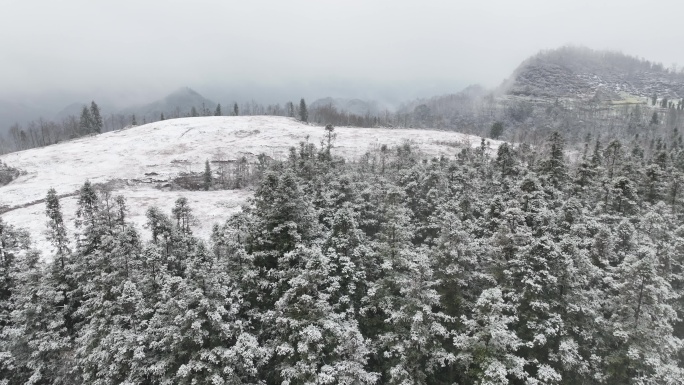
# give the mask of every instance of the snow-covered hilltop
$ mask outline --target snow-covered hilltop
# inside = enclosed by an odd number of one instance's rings
[[[238,210],[252,193],[244,190],[189,191],[160,188],[182,173],[203,171],[206,159],[214,164],[244,157],[253,162],[261,152],[274,159],[286,158],[289,148],[305,140],[317,144],[326,136],[323,127],[307,125],[290,118],[259,116],[239,117],[204,117],[167,120],[131,128],[78,139],[50,146],[0,156],[0,161],[21,170],[24,174],[7,185],[0,187],[0,211],[7,222],[19,227],[27,228],[33,234],[42,234],[45,228],[44,198],[49,188],[53,187],[61,196],[66,222],[72,225],[76,209],[76,199],[72,194],[87,180],[100,184],[107,184],[115,195],[124,195],[130,208],[130,219],[142,227],[145,222],[145,210],[155,205],[168,213],[179,195],[187,197],[196,217],[195,230],[200,235],[207,235],[215,222]],[[478,146],[481,138],[453,132],[422,130],[336,127],[335,152],[349,159],[356,159],[369,150],[384,144],[391,147],[408,141],[416,145],[426,154],[454,156],[466,145]],[[36,239],[40,248],[46,246],[46,239]],[[489,140],[493,150],[500,142]]]
[[[666,98],[670,101],[684,97],[684,73],[675,69],[664,68],[663,64],[655,63],[613,51],[597,51],[582,47],[565,46],[554,50],[543,51],[523,62],[514,72],[509,80],[502,87],[502,91],[512,95],[551,98],[595,98],[605,101],[629,101],[643,103],[651,99],[654,95],[659,99]]]

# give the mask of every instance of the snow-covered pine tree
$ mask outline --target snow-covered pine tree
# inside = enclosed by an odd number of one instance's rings
[[[385,384],[427,384],[433,382],[432,378],[452,364],[455,359],[444,347],[449,334],[447,327],[450,319],[440,311],[440,298],[437,292],[432,262],[427,248],[417,247],[410,242],[412,237],[409,212],[403,204],[405,197],[404,193],[395,187],[388,191],[383,203],[383,216],[380,232],[374,245],[374,251],[381,258],[381,272],[379,280],[370,287],[361,315],[370,319],[375,318],[377,323],[366,325],[365,331],[377,344],[377,361]]]
[[[275,368],[275,378],[278,382],[289,383],[321,383],[374,384],[379,377],[378,373],[369,372],[365,367],[370,351],[370,341],[361,334],[353,311],[347,312],[349,298],[339,291],[343,290],[342,279],[338,274],[343,268],[324,255],[319,248],[302,246],[287,253],[285,257],[296,263],[282,273],[287,281],[287,287],[275,304],[274,309],[263,314],[264,320],[271,322],[274,328],[269,344],[275,348],[272,364]]]
[[[239,383],[255,383],[261,369],[271,352],[258,344],[257,337],[250,333],[250,325],[242,317],[244,304],[240,287],[231,276],[226,259],[218,259],[198,241],[185,257],[186,267],[183,277],[166,273],[161,275],[159,300],[154,303],[154,313],[145,332],[146,345],[150,348],[146,352],[145,378],[151,379],[155,383],[174,383],[185,384],[208,383],[224,384]]]
[[[213,179],[212,174],[212,172],[208,159],[205,162],[205,167],[203,175],[203,186],[204,190],[208,190],[211,188]]]
[[[526,360],[516,353],[525,344],[516,334],[513,324],[517,321],[515,306],[509,299],[505,299],[501,289],[497,287],[484,290],[474,305],[472,316],[462,316],[461,321],[463,325],[462,331],[454,334],[453,342],[458,351],[456,360],[465,367],[464,373],[460,374],[465,383],[498,384],[509,384],[511,380],[523,381],[527,379],[528,375],[525,370]]]
[[[548,139],[549,154],[547,159],[541,162],[539,169],[539,174],[547,177],[552,186],[557,189],[562,190],[562,188],[567,179],[568,169],[564,157],[565,141],[559,132],[554,132]]]
[[[93,100],[90,105],[91,125],[91,131],[98,134],[102,132],[103,128],[103,120],[101,116],[100,110],[97,104]]]
[[[138,310],[146,308],[143,295],[137,287],[136,282],[131,273],[134,261],[140,260],[141,250],[139,236],[133,227],[117,225],[115,217],[125,215],[125,205],[120,198],[118,208],[110,201],[111,197],[106,193],[101,196],[87,184],[81,190],[78,212],[84,224],[82,238],[89,240],[97,239],[97,242],[81,242],[76,249],[75,273],[76,281],[81,283],[76,293],[80,304],[75,314],[78,318],[76,360],[78,369],[84,381],[91,383],[119,383],[125,381],[133,371],[132,366],[138,338],[137,334],[141,321]]]
[[[84,104],[81,114],[79,122],[79,135],[85,135],[90,134],[93,130],[93,117],[89,109]]]
[[[303,97],[300,101],[299,112],[299,120],[307,124],[309,117],[307,106],[305,101]]]
[[[22,261],[29,248],[28,233],[16,229],[0,218],[0,381],[5,381],[9,384],[16,383],[24,383],[31,376],[30,369],[25,366],[20,354],[13,345],[20,342],[21,334],[17,335],[17,330],[21,330],[24,320],[11,317],[13,313],[19,307],[17,303],[20,296],[22,280],[22,268],[27,267]]]
[[[48,218],[48,228],[47,237],[55,249],[54,252],[55,256],[54,261],[62,269],[64,269],[67,263],[66,262],[70,252],[68,235],[61,210],[60,201],[54,188],[49,188],[46,198],[46,214]]]
[[[72,350],[73,346],[65,318],[66,310],[64,304],[65,293],[61,290],[60,283],[47,273],[39,260],[39,254],[33,250],[21,256],[20,271],[17,277],[17,290],[13,295],[14,310],[11,315],[14,326],[10,331],[11,352],[17,365],[15,372],[15,381],[9,383],[20,383],[19,378],[27,383],[70,384],[78,377],[73,371]]]

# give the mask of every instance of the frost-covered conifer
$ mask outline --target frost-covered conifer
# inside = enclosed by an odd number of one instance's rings
[[[90,105],[91,125],[91,132],[97,133],[101,133],[103,129],[103,120],[101,116],[100,110],[97,104],[93,100]]]
[[[377,381],[379,374],[367,371],[366,366],[370,353],[370,341],[361,334],[354,312],[345,311],[349,305],[350,298],[341,292],[343,279],[340,275],[342,267],[326,256],[317,248],[300,247],[286,254],[286,258],[299,263],[283,273],[287,279],[287,288],[276,302],[273,310],[265,312],[263,316],[272,329],[268,343],[275,348],[272,363],[276,368],[275,379],[289,383],[327,383],[372,384]]]
[[[28,368],[23,365],[23,361],[16,350],[14,345],[20,343],[21,334],[17,334],[17,330],[22,330],[24,319],[12,319],[12,313],[18,309],[18,297],[22,289],[22,268],[27,267],[22,263],[23,255],[28,251],[28,234],[20,231],[5,222],[0,217],[0,378],[7,379],[8,383],[22,383],[29,378]]]
[[[212,171],[208,160],[206,160],[205,163],[205,167],[203,175],[203,186],[204,190],[209,190],[211,187],[213,179],[212,175]]]
[[[85,106],[83,106],[78,126],[80,135],[85,135],[90,134],[93,130],[94,125],[93,118],[91,111]]]

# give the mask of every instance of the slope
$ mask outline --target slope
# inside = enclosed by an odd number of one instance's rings
[[[509,94],[516,95],[550,97],[593,97],[598,93],[605,98],[616,100],[629,96],[646,99],[655,95],[659,98],[675,99],[684,97],[684,74],[675,70],[667,69],[662,65],[613,51],[598,51],[583,47],[566,46],[553,50],[543,51],[523,62],[514,72],[509,81],[502,86],[502,90]]]
[[[17,226],[28,228],[34,234],[43,233],[45,226],[44,205],[42,200],[51,186],[63,197],[64,213],[68,224],[73,222],[75,210],[75,192],[87,179],[94,183],[107,184],[114,194],[124,195],[128,200],[132,220],[141,225],[145,222],[144,211],[155,204],[168,213],[178,196],[186,196],[195,212],[197,233],[206,237],[218,218],[224,218],[237,210],[250,197],[250,192],[242,190],[214,191],[177,191],[160,190],[158,186],[184,172],[202,170],[206,160],[247,158],[253,162],[261,152],[274,159],[285,159],[290,148],[303,141],[320,142],[326,133],[322,127],[307,125],[290,118],[258,116],[240,117],[209,117],[174,119],[78,139],[50,146],[0,156],[0,160],[23,171],[24,175],[7,185],[0,187],[0,208],[4,219]],[[417,144],[427,155],[455,156],[464,145],[479,146],[480,138],[452,132],[424,130],[402,130],[338,127],[335,152],[349,159],[356,159],[370,149],[385,144],[392,147],[408,141]],[[47,241],[43,238],[36,240],[44,250]],[[492,150],[498,146],[499,142],[491,141]]]

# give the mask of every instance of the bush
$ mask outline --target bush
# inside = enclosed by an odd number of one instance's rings
[[[11,167],[0,160],[0,187],[8,184],[21,175],[23,173],[19,169]]]

